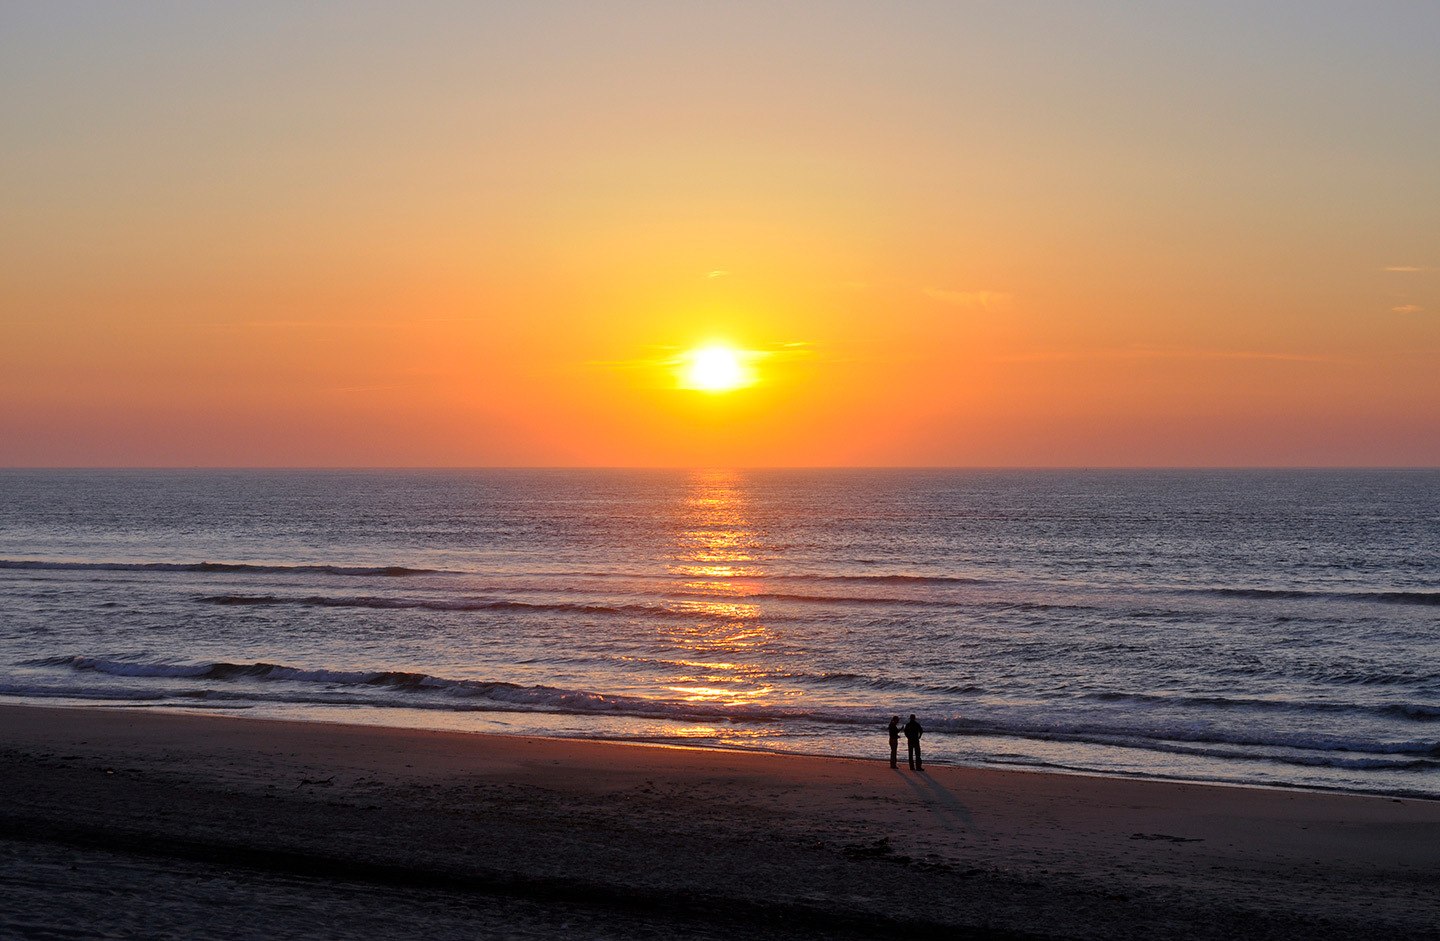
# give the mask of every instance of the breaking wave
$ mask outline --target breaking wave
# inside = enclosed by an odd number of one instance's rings
[[[122,678],[188,681],[179,688],[118,690],[112,686],[74,688],[2,686],[0,693],[113,700],[311,703],[467,711],[531,711],[572,714],[607,714],[637,718],[743,723],[799,723],[879,729],[879,709],[864,706],[817,708],[736,701],[694,701],[621,695],[543,685],[524,685],[502,681],[450,678],[412,671],[323,669],[265,662],[235,663],[220,661],[192,663],[81,656],[58,656],[26,661],[21,666],[61,668]],[[1078,743],[1237,760],[1276,762],[1295,766],[1355,769],[1440,769],[1440,739],[1432,737],[1373,739],[1354,734],[1268,730],[1223,729],[1188,720],[1129,715],[1081,715],[1059,703],[1050,709],[1025,710],[978,706],[965,715],[936,716],[926,722],[932,732],[966,736],[978,735]],[[1410,718],[1433,719],[1435,711],[1426,705],[1385,704],[1377,708],[1407,710]],[[200,680],[216,686],[195,686]]]
[[[87,571],[207,573],[216,574],[321,574],[351,576],[399,577],[436,574],[448,574],[444,570],[398,566],[350,566],[319,564],[313,565],[269,565],[265,564],[201,562],[193,563],[91,562],[75,562],[32,560],[0,560],[0,569],[19,570],[64,571],[70,570]]]
[[[1207,588],[1178,589],[1179,593],[1194,594],[1257,600],[1327,600],[1369,602],[1405,605],[1440,606],[1440,591],[1405,590],[1349,591],[1330,591],[1233,587],[1205,587]]]
[[[326,608],[356,608],[390,610],[424,610],[448,612],[484,611],[549,612],[606,615],[639,615],[710,619],[720,617],[745,617],[748,612],[743,611],[724,614],[703,606],[682,603],[674,605],[634,603],[618,604],[595,604],[576,602],[532,602],[477,597],[421,598],[378,596],[293,596],[226,594],[197,597],[199,603],[226,606],[292,606]],[[743,603],[743,598],[722,599],[730,603]]]
[[[1086,698],[1104,702],[1122,702],[1150,705],[1208,709],[1241,709],[1306,713],[1367,714],[1424,722],[1440,720],[1440,705],[1413,703],[1385,703],[1363,704],[1328,701],[1316,701],[1231,697],[1208,695],[1173,695],[1127,692],[1100,692],[1081,694]]]
[[[397,578],[430,575],[480,575],[488,573],[396,565],[372,566],[332,564],[283,564],[207,562],[50,561],[46,560],[0,559],[0,570],[154,572],[247,575],[318,574],[340,576]],[[1440,590],[1324,590],[1230,586],[1151,588],[1152,593],[1283,601],[1323,600],[1440,607]],[[706,574],[705,580],[756,584],[787,583],[880,585],[935,588],[1002,584],[999,580],[970,576],[902,573],[844,574],[750,572],[730,574]],[[930,605],[945,605],[953,602],[942,599],[831,596],[761,590],[748,596],[760,599]],[[572,576],[601,579],[657,578],[650,574],[586,571],[569,573],[545,573],[550,577]]]

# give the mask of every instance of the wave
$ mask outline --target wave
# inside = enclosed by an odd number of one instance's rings
[[[432,575],[477,575],[485,573],[401,565],[367,566],[328,564],[277,564],[210,562],[169,562],[67,561],[0,559],[0,570],[39,571],[91,571],[255,575],[294,575],[313,574],[339,576],[397,578]],[[1152,589],[1161,594],[1195,595],[1264,601],[1340,601],[1433,607],[1440,606],[1440,590],[1355,590],[1349,591],[1219,586]],[[997,585],[999,580],[965,576],[911,574],[907,573],[874,574],[756,573],[706,576],[704,580],[760,584],[775,583],[846,584],[933,587]],[[943,598],[905,598],[817,594],[764,590],[736,596],[737,601],[745,599],[850,604],[882,604],[950,607],[958,602]],[[641,573],[589,572],[543,573],[548,578],[581,577],[585,578],[669,580],[675,577]],[[1020,602],[1012,606],[1022,610],[1084,607],[1071,604]]]
[[[197,663],[111,659],[82,656],[61,656],[25,661],[22,666],[69,667],[77,671],[90,671],[113,676],[186,679],[283,681],[320,684],[332,687],[364,687],[402,691],[423,691],[443,695],[463,702],[439,704],[442,709],[465,709],[467,700],[489,700],[491,709],[506,706],[539,707],[540,711],[593,713],[598,712],[621,713],[640,717],[709,719],[732,718],[733,709],[723,704],[698,704],[621,695],[612,695],[542,685],[526,686],[509,682],[445,678],[411,671],[354,671],[306,668],[265,662],[242,664],[221,661]],[[758,711],[748,718],[764,721],[796,716],[796,712],[784,711],[771,715]],[[373,705],[399,705],[424,708],[426,704],[411,698],[401,701],[369,702]],[[178,695],[214,695],[209,691],[189,690]],[[297,701],[345,702],[349,700],[303,698]],[[273,697],[296,702],[293,697]],[[488,708],[473,703],[469,708]]]
[[[0,559],[0,569],[23,570],[157,572],[240,574],[271,574],[306,573],[357,576],[400,577],[418,575],[481,575],[485,572],[392,565],[382,566],[357,566],[330,564],[289,564],[190,562],[54,561],[48,560]],[[963,576],[899,574],[817,574],[760,572],[747,574],[706,574],[705,581],[789,581],[943,586],[995,584],[994,580]],[[568,575],[588,578],[619,579],[636,578],[670,580],[676,576],[663,576],[647,573],[602,572],[576,572],[512,573],[523,576],[564,577]]]
[[[1440,706],[1412,703],[1348,703],[1329,701],[1285,700],[1207,695],[1177,695],[1109,691],[1105,692],[1080,694],[1081,698],[1104,702],[1128,702],[1149,705],[1196,707],[1207,709],[1243,709],[1311,713],[1369,714],[1420,721],[1440,721]]]
[[[987,585],[1000,584],[998,580],[969,576],[943,575],[920,575],[907,573],[867,574],[840,573],[834,574],[791,572],[758,572],[707,573],[702,576],[686,575],[682,573],[662,574],[639,571],[600,571],[588,570],[565,573],[531,573],[527,574],[564,575],[602,580],[631,579],[670,581],[678,579],[723,582],[782,582],[857,583],[865,584],[938,586],[957,585]]]
[[[484,611],[545,612],[560,612],[607,615],[640,615],[704,619],[727,618],[745,618],[744,613],[720,613],[705,608],[656,604],[591,604],[576,602],[526,602],[513,600],[464,597],[450,599],[371,596],[292,596],[225,594],[195,598],[198,603],[226,606],[292,606],[330,608],[357,608],[387,610],[424,610],[450,612]],[[733,604],[744,599],[724,599]]]
[[[978,585],[995,584],[995,580],[964,576],[917,575],[911,574],[884,574],[868,575],[846,574],[825,575],[815,574],[773,574],[765,573],[755,577],[761,580],[800,580],[826,582],[845,582],[886,584],[945,585]]]
[[[1440,591],[1408,590],[1335,591],[1233,587],[1197,588],[1175,589],[1179,593],[1261,600],[1333,600],[1428,606],[1440,606]]]
[[[445,570],[399,566],[285,565],[204,562],[192,563],[68,562],[34,560],[0,560],[0,569],[21,570],[66,571],[165,572],[228,574],[277,574],[302,573],[353,576],[403,577],[416,575],[449,574]]]
[[[735,602],[758,601],[796,602],[810,604],[935,608],[955,609],[984,608],[997,608],[1009,610],[1094,610],[1087,606],[1057,603],[1019,602],[988,600],[979,601],[938,598],[910,598],[870,595],[845,595],[766,591],[723,594],[677,591],[666,593],[676,597],[707,599],[713,601],[731,601]]]
[[[1277,589],[1236,586],[1175,587],[1153,588],[1146,586],[1131,586],[1141,592],[1171,595],[1204,595],[1265,600],[1335,600],[1430,606],[1440,606],[1440,590],[1350,590]],[[706,574],[702,580],[721,582],[755,582],[848,583],[924,587],[1006,585],[1012,581],[1005,579],[952,575],[924,575],[904,573],[878,574],[836,574],[753,572],[730,574]],[[666,580],[676,577],[641,573],[584,571],[573,573],[547,573],[601,579],[643,579]],[[832,600],[829,596],[778,593],[755,594],[750,597],[794,598],[798,600]],[[854,598],[841,595],[833,601],[880,600],[907,603],[913,599]],[[1053,590],[1067,592],[1086,586],[1065,583],[1047,586]],[[1108,590],[1113,586],[1099,584],[1087,586],[1093,590]],[[1044,584],[1028,585],[1032,591],[1046,589]],[[1183,614],[1187,612],[1162,612],[1166,614]],[[938,604],[949,603],[944,601],[929,601]]]
[[[46,685],[0,682],[0,695],[33,698],[78,699],[116,702],[121,703],[144,702],[161,702],[171,697],[165,692],[146,692],[128,689],[121,690],[103,689],[79,689]]]
[[[727,595],[709,595],[691,592],[675,592],[679,597],[697,597],[738,602],[753,601],[769,601],[866,606],[937,608],[956,610],[981,610],[991,614],[1006,612],[1028,613],[1056,611],[1078,612],[1103,610],[1092,605],[1063,602],[1016,601],[990,598],[975,600],[961,600],[942,598],[903,598],[861,595],[830,595],[772,592],[761,592]]]
[[[1268,681],[1277,680],[1287,683],[1299,680],[1307,684],[1321,684],[1348,687],[1407,687],[1416,693],[1440,695],[1440,674],[1431,663],[1422,657],[1409,661],[1419,669],[1382,672],[1344,664],[1318,663],[1247,663],[1212,666],[1211,671],[1218,677],[1234,676],[1250,682],[1258,678]]]
[[[676,596],[737,601],[773,601],[830,604],[932,607],[957,607],[954,601],[916,598],[903,598],[857,595],[832,595],[774,592],[751,592],[740,594],[715,595],[698,592],[673,592]]]
[[[1316,760],[1306,753],[1348,753],[1389,756],[1404,755],[1440,760],[1440,739],[1381,740],[1305,731],[1227,729],[1189,723],[1172,725],[1138,722],[1120,726],[1042,716],[1014,719],[995,717],[936,723],[941,730],[1062,742],[1077,742],[1183,753],[1197,747],[1223,747],[1223,751],[1192,753],[1237,758],[1255,758],[1307,765]]]
[[[1314,769],[1407,771],[1440,768],[1440,762],[1427,759],[1336,759],[1328,762],[1322,758],[1311,762],[1286,762]],[[1360,794],[1384,794],[1389,796],[1433,800],[1437,794],[1423,790],[1387,788],[1379,791],[1370,788],[1338,787],[1332,784],[1309,784],[1301,782],[1276,780],[1267,778],[1259,782],[1309,790],[1332,791],[1337,790]],[[1073,772],[1094,773],[1096,768],[1080,764],[1053,761],[1022,755],[981,756],[979,760],[990,765],[1044,769]],[[1192,774],[1167,774],[1164,779],[1253,786],[1257,781],[1243,776]],[[1112,768],[1104,770],[1106,775],[1142,779],[1154,777],[1149,772]],[[1233,758],[1237,756],[1217,751],[1216,757]],[[1198,750],[1188,754],[1202,755]]]
[[[21,666],[66,668],[118,677],[221,681],[285,682],[290,690],[179,688],[168,695],[186,698],[384,706],[459,711],[534,711],[569,714],[611,714],[635,718],[766,723],[801,722],[879,730],[879,717],[890,709],[860,706],[821,708],[740,702],[698,702],[603,693],[542,685],[522,685],[503,681],[448,678],[414,671],[325,669],[266,663],[148,661],[71,655],[25,661]],[[926,722],[931,732],[967,736],[979,735],[1087,744],[1240,760],[1265,760],[1308,767],[1363,768],[1440,767],[1440,741],[1433,738],[1389,740],[1302,731],[1227,729],[1189,723],[1163,724],[1128,715],[1110,722],[1075,720],[1065,712],[1029,714],[994,711],[976,716],[940,716]],[[108,698],[119,698],[111,688],[94,691]],[[50,695],[86,696],[84,689]],[[151,690],[136,698],[152,698]]]
[[[0,570],[150,572],[247,575],[317,574],[338,576],[398,578],[431,575],[479,575],[483,572],[395,565],[369,566],[330,564],[277,564],[210,562],[172,562],[68,561],[0,559]],[[1440,607],[1440,590],[1323,590],[1229,586],[1154,588],[1160,594],[1198,595],[1256,600],[1325,600]],[[857,584],[928,587],[947,587],[1003,584],[1003,580],[957,575],[927,575],[908,573],[868,574],[841,574],[757,572],[704,576],[707,581],[770,583]],[[885,603],[907,605],[945,605],[954,603],[943,599],[834,596],[762,591],[744,596],[759,599],[849,603]],[[638,573],[584,571],[533,573],[548,578],[581,577],[585,578],[671,580],[679,576]],[[1062,586],[1057,590],[1069,590],[1075,586]],[[1049,605],[1035,604],[1038,610]]]
[[[441,681],[422,673],[403,671],[348,671],[321,669],[306,669],[264,662],[241,664],[219,661],[192,664],[163,661],[142,661],[74,656],[59,656],[25,661],[22,666],[68,666],[79,671],[92,671],[114,676],[225,679],[245,678],[290,680],[342,684],[412,687],[424,686],[427,681],[438,687],[464,681]]]
[[[592,653],[587,655],[572,654],[561,657],[529,658],[519,661],[528,665],[543,664],[563,664],[573,667],[578,661],[609,666],[619,664],[675,670],[721,671],[727,675],[756,683],[782,681],[796,682],[814,686],[862,687],[880,691],[915,691],[956,695],[977,695],[992,691],[971,683],[959,684],[928,683],[914,680],[840,670],[819,672],[757,666],[738,668],[731,664],[681,659]]]

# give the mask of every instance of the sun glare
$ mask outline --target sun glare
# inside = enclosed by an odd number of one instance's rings
[[[745,354],[725,345],[710,345],[690,351],[681,360],[681,385],[685,388],[708,392],[724,392],[748,386],[755,381],[753,371],[747,364]]]

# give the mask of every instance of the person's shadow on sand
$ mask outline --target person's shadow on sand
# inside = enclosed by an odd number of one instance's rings
[[[939,817],[957,829],[977,830],[973,817],[966,806],[949,790],[924,771],[913,774],[897,774],[927,805],[933,808]]]

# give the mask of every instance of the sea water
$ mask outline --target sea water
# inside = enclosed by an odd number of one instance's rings
[[[888,752],[884,728],[891,714],[920,716],[929,761],[1440,796],[1440,471],[969,471],[909,470],[41,471],[0,471],[0,695],[11,701],[220,710],[236,714],[633,740],[880,758]]]

